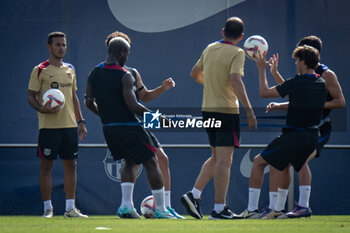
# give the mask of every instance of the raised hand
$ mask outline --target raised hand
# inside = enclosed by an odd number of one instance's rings
[[[279,54],[277,53],[278,54],[273,54],[272,61],[271,59],[270,73],[273,74],[277,74],[278,72],[278,68]]]
[[[267,62],[266,59],[266,55],[267,51],[265,51],[262,55],[259,50],[258,50],[254,52],[254,61],[256,62],[257,68],[260,70],[261,69],[265,70],[268,65],[272,62],[272,58],[270,58]]]
[[[173,79],[171,78],[169,78],[167,79],[162,82],[162,87],[165,89],[163,90],[168,90],[174,87],[175,87],[175,83]]]

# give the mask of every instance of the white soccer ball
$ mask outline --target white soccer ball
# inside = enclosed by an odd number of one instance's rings
[[[42,105],[44,105],[48,102],[49,102],[51,107],[55,107],[58,106],[61,108],[63,108],[65,104],[65,99],[64,95],[60,90],[56,89],[48,89],[44,94],[42,98]]]
[[[261,36],[257,35],[253,35],[246,39],[246,40],[244,43],[243,48],[247,57],[252,60],[254,60],[254,52],[256,51],[260,51],[261,54],[268,50],[268,44],[266,40]]]
[[[154,218],[156,209],[155,206],[154,199],[152,195],[148,196],[142,201],[140,208],[140,210],[142,214],[145,218]]]

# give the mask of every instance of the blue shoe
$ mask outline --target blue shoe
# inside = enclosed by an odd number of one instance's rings
[[[154,218],[159,219],[178,219],[174,216],[167,210],[164,212],[159,211],[161,210],[156,209],[155,215]]]
[[[167,207],[165,208],[174,216],[178,219],[184,219],[186,218],[176,212],[174,209],[175,208]]]
[[[312,214],[312,212],[310,208],[303,207],[299,205],[297,205],[295,209],[287,213],[287,217],[289,218],[293,218],[310,217]]]
[[[261,213],[259,217],[261,218],[259,219],[274,219],[275,217],[275,211],[272,209],[268,208],[262,211],[264,212]]]
[[[140,216],[137,212],[135,208],[131,209],[129,209],[125,204],[124,206],[119,208],[117,211],[117,216],[119,216],[121,218],[138,219],[142,218]]]

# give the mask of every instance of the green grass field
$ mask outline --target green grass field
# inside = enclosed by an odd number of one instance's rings
[[[209,232],[232,232],[230,233],[242,232],[246,233],[253,232],[270,233],[281,232],[285,233],[314,232],[320,233],[321,232],[350,232],[350,216],[315,216],[305,219],[266,220],[207,220],[208,216],[201,220],[196,220],[188,216],[186,220],[167,220],[145,219],[139,220],[119,219],[115,216],[91,216],[87,219],[66,219],[62,216],[55,216],[51,219],[44,219],[39,216],[0,216],[0,233],[13,232],[28,232],[39,233],[43,232],[47,233],[58,232],[77,232],[81,233],[92,232],[128,232],[132,233],[137,232],[173,232],[180,233],[187,232],[191,233],[198,232],[202,233]],[[108,228],[99,230],[99,227]]]

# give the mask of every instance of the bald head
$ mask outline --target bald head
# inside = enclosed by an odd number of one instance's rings
[[[227,20],[224,28],[225,36],[228,38],[232,39],[236,39],[240,37],[243,32],[244,24],[244,22],[238,17],[232,17],[228,19]]]

